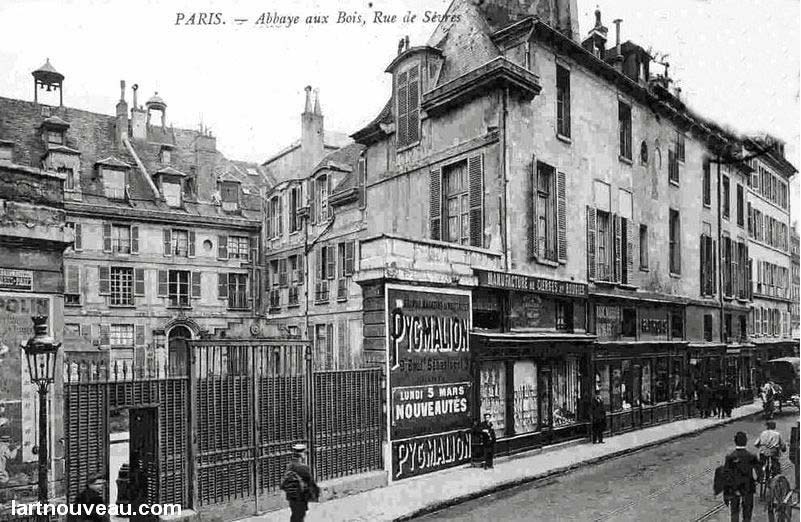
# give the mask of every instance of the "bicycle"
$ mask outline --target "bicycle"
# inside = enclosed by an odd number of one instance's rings
[[[776,457],[776,459],[760,454],[760,458],[762,461],[762,478],[759,484],[760,487],[759,492],[759,500],[765,500],[771,479],[775,476],[781,474],[781,467]]]

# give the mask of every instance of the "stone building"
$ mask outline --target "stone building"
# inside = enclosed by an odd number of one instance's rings
[[[64,255],[64,327],[65,349],[84,359],[106,359],[140,365],[185,365],[185,339],[208,335],[250,335],[260,296],[258,262],[261,225],[261,191],[271,183],[261,166],[227,159],[216,147],[216,139],[207,129],[191,130],[167,126],[167,102],[156,93],[143,106],[138,103],[138,85],[132,87],[132,105],[127,104],[125,82],[120,83],[120,98],[113,115],[93,113],[59,104],[47,105],[39,95],[32,101],[0,98],[0,137],[3,155],[16,163],[64,176],[63,197],[68,224],[76,235],[73,245]],[[38,82],[43,70],[59,78],[59,87],[65,78],[48,63],[34,74]]]
[[[797,348],[792,341],[792,320],[793,304],[799,301],[792,299],[792,266],[790,212],[790,181],[798,170],[784,158],[784,144],[769,136],[762,139],[752,138],[744,140],[745,150],[755,157],[751,161],[753,171],[750,177],[748,205],[748,230],[753,277],[753,301],[751,313],[751,332],[761,360],[766,360],[796,353]]]
[[[689,110],[649,52],[632,41],[620,42],[620,25],[613,46],[598,11],[595,25],[583,40],[577,31],[575,2],[455,2],[425,45],[412,46],[404,39],[387,69],[393,85],[388,102],[372,122],[352,135],[364,147],[365,173],[357,178],[357,191],[364,191],[366,212],[355,277],[363,289],[364,357],[369,364],[387,364],[389,375],[388,407],[393,479],[431,470],[410,467],[408,456],[415,448],[440,446],[452,449],[451,463],[459,462],[470,420],[489,412],[503,453],[585,435],[588,417],[586,404],[593,391],[599,391],[610,411],[609,426],[614,433],[691,415],[694,385],[701,381],[730,382],[750,399],[752,358],[747,346],[748,285],[745,193],[750,167],[742,159],[738,137]],[[431,384],[447,385],[429,393],[456,393],[470,414],[443,415],[425,422],[406,416],[422,410],[411,403]],[[466,310],[470,325],[469,362],[457,335]]]
[[[64,307],[63,252],[73,241],[72,231],[66,227],[63,187],[66,175],[18,163],[9,153],[12,144],[4,139],[0,144],[0,373],[3,383],[0,387],[0,449],[3,453],[3,472],[0,476],[0,513],[5,513],[13,499],[19,502],[34,501],[37,495],[38,396],[36,387],[31,384],[27,362],[20,344],[28,341],[34,334],[32,316],[47,315],[48,332],[59,342],[63,342]],[[64,431],[62,422],[63,400],[61,375],[57,372],[50,393],[49,417],[52,440],[61,442]],[[55,441],[50,455],[51,469],[49,490],[53,499],[63,496],[64,448]],[[57,364],[63,361],[63,352],[58,353]]]
[[[801,337],[801,288],[800,265],[801,259],[799,259],[800,253],[799,235],[797,231],[797,222],[794,222],[790,230],[791,264],[791,275],[792,279],[791,286],[791,334],[797,345],[799,337]]]

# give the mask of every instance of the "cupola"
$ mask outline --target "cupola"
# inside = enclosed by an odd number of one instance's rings
[[[36,70],[31,73],[35,80],[34,97],[34,102],[38,104],[38,93],[39,89],[46,89],[47,92],[55,91],[59,91],[59,106],[63,106],[63,81],[65,77],[55,69],[47,58],[45,63]]]

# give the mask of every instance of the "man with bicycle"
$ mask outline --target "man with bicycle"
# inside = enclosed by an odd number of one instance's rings
[[[785,452],[787,447],[780,434],[776,429],[776,422],[769,419],[766,423],[766,428],[760,435],[759,439],[755,442],[755,446],[759,449],[759,456],[761,464],[764,469],[767,460],[770,459],[770,466],[767,470],[765,478],[766,482],[779,473],[781,468],[779,460],[780,452]]]

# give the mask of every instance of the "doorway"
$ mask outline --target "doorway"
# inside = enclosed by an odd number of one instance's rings
[[[169,333],[168,338],[168,371],[170,375],[184,375],[188,374],[188,343],[192,338],[191,332],[187,327],[178,325],[172,328]]]

